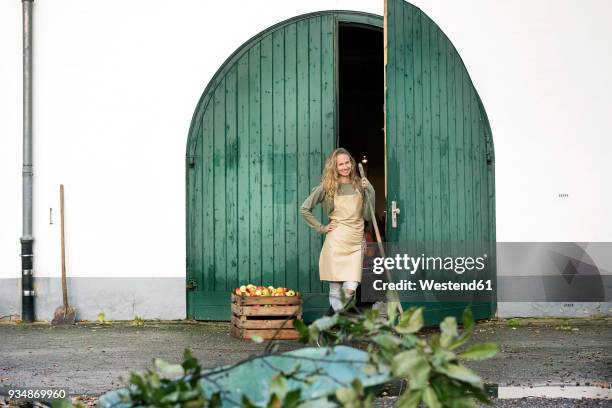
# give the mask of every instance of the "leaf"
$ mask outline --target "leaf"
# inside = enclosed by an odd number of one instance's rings
[[[395,408],[417,408],[419,403],[421,399],[422,393],[424,391],[420,390],[411,389],[406,391],[401,395],[396,403]]]
[[[348,387],[344,387],[336,390],[335,395],[339,402],[344,406],[352,404],[357,398],[357,394],[353,388]]]
[[[202,394],[202,390],[199,388],[193,388],[195,389],[190,389],[182,391],[180,394],[180,400],[183,401],[187,401],[196,399]]]
[[[394,290],[387,290],[386,293],[387,302],[398,303],[399,305],[399,296],[398,291]],[[387,274],[387,278],[388,277],[391,275]]]
[[[428,386],[424,391],[423,396],[423,400],[426,405],[430,408],[442,408],[442,405],[439,400],[434,390],[431,386]]]
[[[248,397],[244,394],[242,396],[242,408],[259,408],[254,404],[252,403]]]
[[[154,365],[161,378],[170,379],[176,379],[185,375],[183,367],[179,364],[171,364],[161,359],[156,358],[154,361]]]
[[[452,379],[447,376],[442,374],[438,374],[431,377],[430,385],[434,390],[438,399],[444,407],[455,407],[455,400],[469,396],[468,388],[473,388],[471,385]]]
[[[373,337],[372,340],[381,347],[388,350],[394,350],[398,348],[402,341],[398,337],[388,333],[383,333],[385,334],[380,334]]]
[[[279,395],[273,394],[272,394],[269,399],[268,403],[266,407],[269,408],[280,408],[281,406],[281,401],[278,396]]]
[[[395,326],[396,332],[403,334],[415,333],[419,331],[422,327],[424,323],[423,316],[423,308],[419,308],[411,307],[410,309],[401,313],[399,323]]]
[[[464,332],[448,346],[449,351],[450,350],[454,350],[466,343],[470,336],[470,335],[469,331],[468,333]]]
[[[470,307],[468,307],[464,310],[462,322],[464,328],[464,332],[470,332],[473,330],[474,326],[474,321],[473,314]]]
[[[307,343],[310,341],[310,337],[308,327],[301,319],[293,319],[292,324],[293,322],[293,327],[297,330],[300,336],[300,341],[303,343]]]
[[[297,389],[287,393],[283,405],[284,408],[292,408],[297,406],[300,400],[301,396],[301,389]]]
[[[468,306],[464,311],[462,320],[464,329],[461,335],[449,345],[449,349],[453,350],[459,347],[465,343],[470,337],[472,332],[475,325],[473,315],[471,310]]]
[[[451,343],[454,338],[458,335],[456,318],[448,316],[440,324],[441,333],[440,342],[441,347],[448,347]]]
[[[333,315],[335,316],[328,316],[320,318],[314,321],[310,326],[310,328],[313,328],[319,331],[329,330],[331,328],[337,323],[337,315]]]
[[[398,309],[399,303],[397,302],[387,302],[386,306],[387,310],[387,314],[389,324],[394,324],[398,314]]]
[[[161,385],[160,376],[156,373],[150,373],[148,376],[148,381],[151,388],[153,388],[152,392],[155,392]]]
[[[251,339],[254,343],[260,344],[263,343],[264,340],[261,336],[257,335],[253,335],[252,334]]]
[[[364,322],[363,320],[363,328],[368,332],[372,332],[376,330],[377,326],[375,322],[369,320],[365,320]]]
[[[283,400],[287,394],[287,382],[284,376],[280,373],[273,377],[270,383],[270,394],[274,394],[278,396],[280,400]]]
[[[476,405],[473,399],[472,399],[468,397],[464,398],[458,398],[454,400],[453,401],[453,408],[476,408]]]
[[[437,349],[434,353],[431,359],[434,367],[442,366],[443,365],[456,359],[456,354],[448,350],[442,349]]]
[[[159,401],[160,403],[164,404],[168,404],[175,403],[179,401],[180,392],[178,391],[174,391],[163,396]]]
[[[368,393],[364,400],[363,398],[362,404],[360,408],[371,408],[375,406],[374,403],[375,398],[376,398],[374,393]]]
[[[142,392],[146,392],[146,386],[141,376],[137,374],[133,373],[131,373],[129,379],[129,383],[134,384],[137,388],[139,390]]]
[[[200,367],[196,358],[194,357],[189,349],[185,349],[183,355],[183,361],[182,366],[186,373],[189,372],[198,372],[199,374],[200,368]]]
[[[208,403],[208,407],[212,408],[221,406],[221,399],[220,392],[215,392],[217,393],[212,394],[210,398]]]
[[[468,384],[465,384],[465,389],[473,394],[474,397],[476,398],[480,401],[486,404],[490,404],[489,396],[488,396],[487,392],[483,389],[479,389]]]
[[[219,405],[215,405],[209,402],[206,402],[204,398],[202,397],[198,397],[200,398],[184,402],[181,403],[181,408],[201,408],[205,407],[210,408],[215,407],[219,407]]]
[[[370,310],[366,310],[364,314],[365,314],[366,320],[370,321],[370,322],[374,323],[378,317],[379,313],[379,311],[375,309],[368,309]]]
[[[52,408],[73,408],[73,404],[68,400],[66,399],[63,399],[59,400],[54,400],[52,403]]]
[[[322,398],[306,401],[300,404],[297,408],[337,408],[338,406],[337,404],[333,403],[330,401],[325,397]]]
[[[493,357],[494,356],[499,353],[499,347],[496,343],[490,342],[486,342],[482,343],[476,344],[468,348],[458,355],[458,357],[463,359],[470,360],[481,360]]]
[[[446,375],[451,378],[468,383],[477,388],[483,389],[483,384],[481,378],[471,370],[465,366],[453,364],[448,364],[436,368],[436,371]]]
[[[507,320],[507,322],[508,326],[513,327],[519,327],[523,325],[523,324],[520,319],[513,318],[515,319],[511,319]]]
[[[415,335],[411,334],[407,334],[405,335],[404,335],[402,340],[402,344],[404,348],[409,349],[414,348],[416,344],[418,339]]]
[[[104,323],[105,321],[105,314],[104,312],[100,312],[99,314],[98,312],[97,319],[100,323]]]
[[[364,391],[363,385],[359,379],[357,378],[355,378],[351,383],[351,384],[353,388],[356,392],[358,396],[362,396]]]
[[[401,377],[408,377],[410,380],[410,389],[423,389],[427,384],[431,370],[429,363],[424,355],[417,349],[412,349],[414,350],[405,351],[396,355],[392,361],[392,372],[394,376]]]

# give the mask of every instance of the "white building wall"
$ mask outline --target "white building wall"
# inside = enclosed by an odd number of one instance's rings
[[[38,318],[47,321],[60,301],[59,183],[66,185],[67,263],[71,296],[83,319],[93,319],[102,310],[107,318],[130,319],[136,314],[149,318],[185,318],[185,209],[184,160],[188,127],[197,101],[214,72],[235,49],[261,30],[292,16],[324,9],[351,9],[383,14],[383,0],[343,1],[237,1],[233,2],[150,0],[36,0],[34,4],[34,228]],[[415,4],[428,14],[450,38],[461,55],[487,110],[493,133],[496,153],[497,241],[612,241],[612,195],[608,179],[612,169],[606,156],[612,149],[610,118],[612,111],[612,53],[607,52],[612,34],[612,3],[606,0],[570,1],[414,0]],[[19,314],[21,210],[21,0],[0,1],[0,187],[2,191],[0,237],[0,315]]]

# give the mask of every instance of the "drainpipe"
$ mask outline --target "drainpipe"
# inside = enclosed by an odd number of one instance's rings
[[[32,18],[33,0],[22,0],[23,32],[23,147],[22,184],[22,236],[20,240],[21,244],[22,284],[22,321],[31,322],[35,321],[34,306],[33,273],[33,250],[32,217],[33,177],[32,154]]]

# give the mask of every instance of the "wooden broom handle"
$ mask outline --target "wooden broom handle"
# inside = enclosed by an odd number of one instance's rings
[[[379,250],[382,257],[386,258],[386,256],[379,231],[376,218],[374,209],[371,204],[370,200],[368,198],[368,194],[367,190],[364,190],[365,195],[367,204],[369,208],[372,221],[374,228]],[[393,302],[397,302],[397,307],[400,313],[402,313],[403,309],[398,297],[396,293],[392,291],[388,290],[387,292],[388,296],[388,300]],[[361,163],[358,163],[358,167],[361,179],[365,178],[365,175],[363,167]],[[384,268],[386,278],[388,282],[393,282],[392,276],[388,270]]]
[[[374,228],[375,234],[377,241],[379,250],[381,255],[385,258],[385,253],[377,222],[374,210],[371,205],[370,201],[368,198],[368,194],[367,190],[364,190],[365,195],[367,204],[370,211],[370,214]],[[358,167],[361,179],[365,178],[364,173],[363,165],[359,162]]]

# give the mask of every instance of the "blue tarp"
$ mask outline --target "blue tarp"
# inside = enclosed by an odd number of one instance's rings
[[[333,394],[341,387],[350,387],[353,379],[359,379],[365,388],[383,384],[390,380],[388,372],[378,372],[368,361],[367,352],[354,348],[345,346],[337,346],[333,348],[304,348],[276,355],[261,356],[235,365],[216,368],[205,372],[207,378],[200,379],[200,385],[207,396],[221,390],[223,407],[237,407],[245,394],[256,405],[266,405],[269,396],[268,387],[273,377],[281,371],[290,376],[287,382],[288,391],[301,389],[301,400],[313,400]],[[104,394],[99,401],[99,406],[103,408],[128,408],[129,404],[119,403],[120,395],[127,393],[126,388]]]

